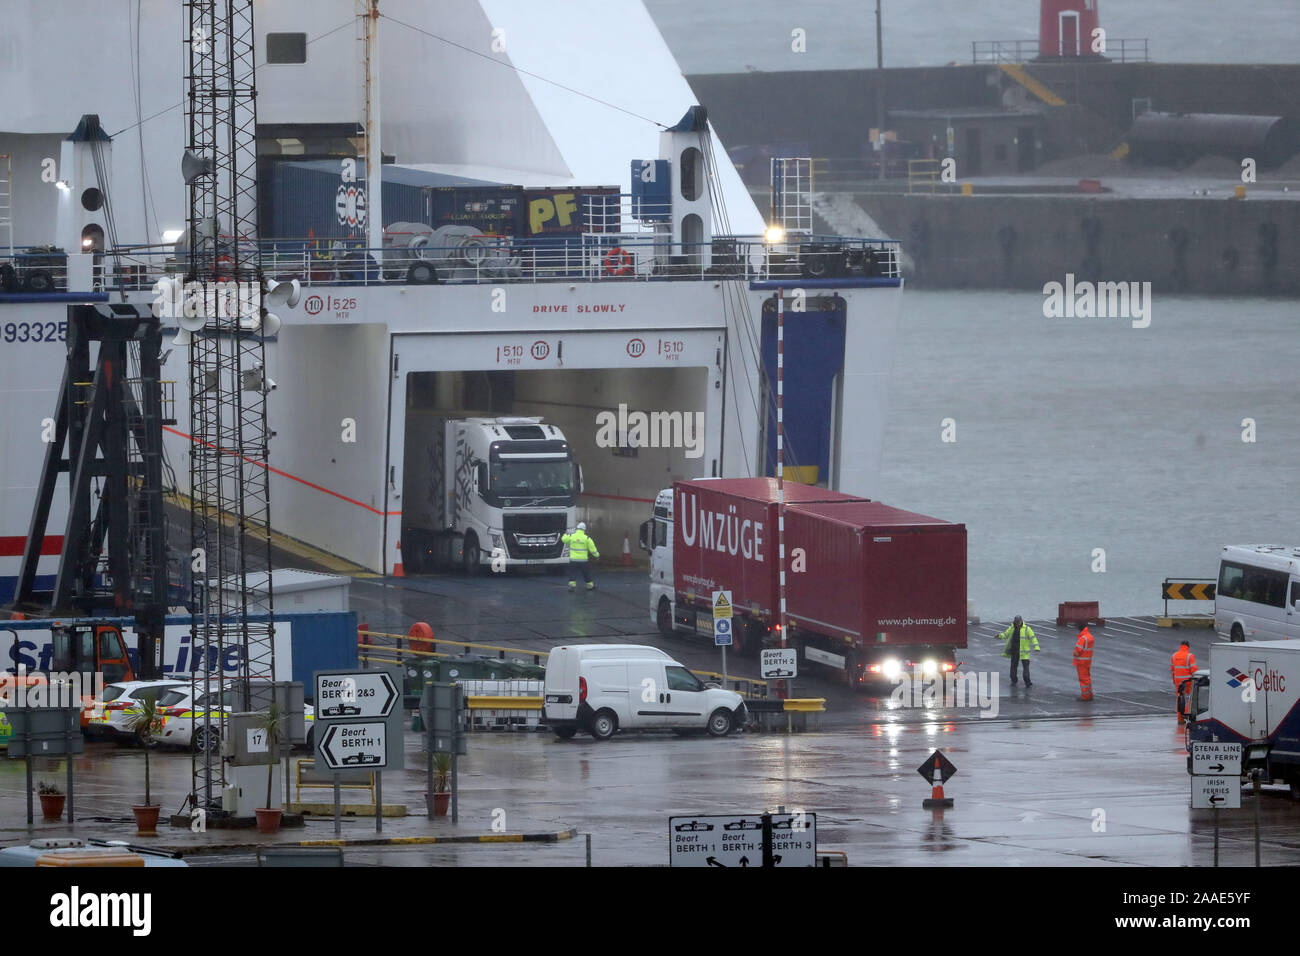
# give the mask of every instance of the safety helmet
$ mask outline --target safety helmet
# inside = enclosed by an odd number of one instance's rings
[[[586,526],[585,522],[579,522],[577,525],[577,530],[586,532]]]

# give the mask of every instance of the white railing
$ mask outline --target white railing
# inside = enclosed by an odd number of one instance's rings
[[[281,281],[296,279],[306,287],[335,286],[572,282],[697,281],[726,278],[756,282],[807,279],[861,279],[896,280],[899,276],[899,243],[894,240],[792,235],[775,244],[758,237],[719,237],[708,243],[674,243],[663,233],[587,233],[568,236],[566,241],[529,242],[505,237],[467,235],[448,245],[429,246],[420,233],[404,237],[389,233],[391,243],[378,251],[341,243],[282,240],[240,244],[237,257],[233,244],[217,251],[217,276],[227,263],[251,270],[259,261],[264,277]],[[190,261],[169,249],[136,247],[95,256],[90,289],[74,279],[75,292],[150,291],[161,275],[186,275]],[[18,255],[0,265],[9,277],[5,292],[51,293],[68,291],[66,255],[47,252]]]

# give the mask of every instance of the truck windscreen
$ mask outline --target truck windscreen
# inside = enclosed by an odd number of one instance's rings
[[[512,459],[492,462],[490,468],[489,494],[500,499],[552,497],[568,499],[575,495],[577,483],[574,464],[571,460],[557,459]]]

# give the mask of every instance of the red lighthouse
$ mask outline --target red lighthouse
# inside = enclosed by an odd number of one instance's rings
[[[1081,58],[1097,58],[1101,53],[1093,51],[1094,31],[1099,28],[1098,13],[1098,0],[1040,0],[1039,60]]]

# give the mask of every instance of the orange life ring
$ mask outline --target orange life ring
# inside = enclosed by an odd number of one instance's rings
[[[633,270],[633,259],[630,253],[620,247],[614,247],[606,255],[603,260],[604,271],[607,275],[618,276],[630,274]]]

